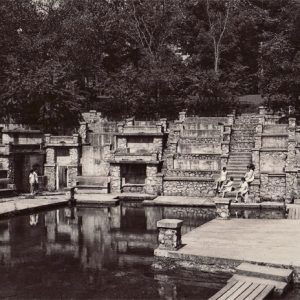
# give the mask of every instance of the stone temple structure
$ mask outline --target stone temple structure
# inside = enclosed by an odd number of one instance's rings
[[[189,116],[184,112],[180,112],[177,120],[169,122],[165,119],[153,121],[138,121],[133,118],[118,122],[107,121],[99,112],[91,111],[83,114],[83,121],[77,131],[71,136],[54,136],[14,124],[0,126],[0,190],[3,195],[12,191],[28,192],[28,175],[31,168],[38,170],[40,188],[52,191],[78,186],[78,193],[136,193],[209,197],[214,196],[215,181],[222,167],[227,166],[228,175],[233,177],[237,187],[246,170],[246,166],[251,163],[255,165],[255,179],[250,188],[250,201],[291,201],[300,198],[300,126],[296,124],[296,119],[280,116],[267,111],[265,107],[260,107],[258,112],[239,115],[233,114],[221,117],[207,117]]]

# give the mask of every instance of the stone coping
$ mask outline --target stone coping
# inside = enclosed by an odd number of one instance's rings
[[[262,148],[258,151],[263,152],[288,152],[288,149],[286,148]]]
[[[164,133],[157,133],[159,132],[154,133],[138,132],[134,133],[130,132],[132,133],[117,133],[114,135],[119,136],[154,136],[163,137]]]
[[[274,173],[270,174],[270,173],[261,172],[262,175],[268,175],[268,177],[285,177],[286,175],[286,173]]]
[[[45,145],[46,149],[48,147],[78,147],[82,144],[76,143],[69,143],[65,142],[67,143],[46,143]]]
[[[4,129],[3,128],[2,133],[17,133],[32,134],[41,134],[43,133],[39,130],[35,130],[29,129],[30,130],[22,129]]]
[[[117,156],[134,156],[132,157],[137,156],[152,156],[152,153],[148,152],[144,152],[138,153],[139,152],[134,153],[126,152],[115,152],[114,155]]]
[[[165,228],[174,229],[181,228],[183,221],[178,219],[164,219],[157,221],[157,228]]]
[[[177,153],[173,156],[175,156],[175,158],[186,157],[186,156],[191,157],[208,156],[221,156],[221,153],[193,153],[187,154]]]
[[[288,134],[286,133],[263,133],[259,135],[262,137],[288,137]]]
[[[213,182],[216,180],[212,178],[195,177],[189,176],[191,177],[164,177],[164,180],[167,181],[196,181],[209,182]]]
[[[117,160],[119,161],[113,160],[112,160],[107,161],[111,164],[139,164],[152,165],[156,165],[160,163],[160,161],[152,161],[136,160]]]
[[[144,184],[132,183],[126,183],[121,186],[123,187],[136,187],[134,186],[138,187],[142,187],[146,186],[145,182]]]

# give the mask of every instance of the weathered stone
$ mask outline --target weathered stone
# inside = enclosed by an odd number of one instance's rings
[[[160,249],[173,250],[177,250],[181,245],[181,227],[183,223],[183,221],[181,220],[173,219],[164,219],[157,222],[157,226],[159,230],[158,240],[159,242],[159,247]]]
[[[219,219],[223,219],[226,220],[230,219],[230,212],[231,200],[225,199],[219,199],[215,201],[216,208],[217,214]]]

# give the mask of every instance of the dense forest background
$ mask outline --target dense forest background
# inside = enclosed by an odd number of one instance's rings
[[[292,104],[299,111],[300,79],[300,16],[299,3],[291,0],[9,0],[0,0],[0,99],[1,103],[0,118],[3,122],[11,120],[34,125],[51,132],[60,132],[77,125],[80,120],[80,112],[95,107],[112,120],[134,115],[141,119],[164,117],[174,119],[180,109],[187,109],[191,114],[210,115],[223,115],[237,105],[236,98],[242,95],[261,94],[268,105],[281,110]]]

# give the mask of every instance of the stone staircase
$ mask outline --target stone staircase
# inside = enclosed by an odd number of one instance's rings
[[[241,176],[242,178],[245,174],[247,169],[247,167],[251,162],[252,164],[252,156],[251,152],[234,152],[230,153],[228,162],[227,167],[228,174],[227,178],[233,177],[234,181],[234,188],[238,187],[241,181]]]
[[[227,164],[228,178],[233,177],[234,181],[234,186],[236,190],[239,186],[242,178],[245,174],[247,170],[247,166],[252,163],[252,152],[251,152],[255,145],[254,139],[255,131],[257,123],[257,119],[251,114],[243,114],[236,118],[232,127],[232,130],[230,142],[230,150],[228,162]],[[232,197],[236,192],[226,194],[226,197]]]
[[[232,132],[230,146],[230,152],[251,152],[252,148],[254,148],[254,139],[255,129],[257,124],[254,119],[252,119],[251,115],[241,115],[235,119],[234,125],[232,127]]]

